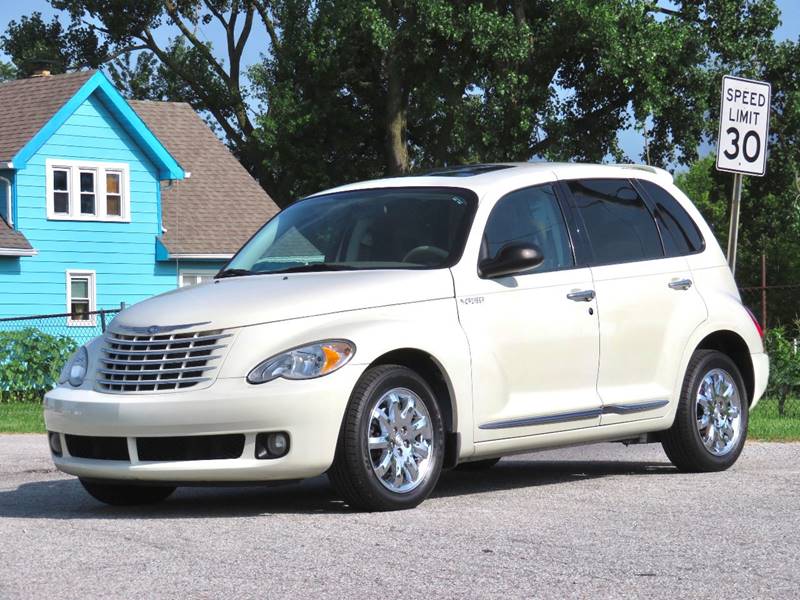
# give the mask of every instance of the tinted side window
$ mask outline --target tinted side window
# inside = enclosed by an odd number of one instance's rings
[[[535,272],[550,271],[573,266],[573,259],[566,226],[553,186],[545,185],[515,191],[505,196],[495,205],[487,222],[483,241],[482,258],[494,258],[502,247],[508,243],[522,241],[532,243],[538,246],[544,257],[543,263]]]
[[[645,260],[663,257],[663,251],[655,223],[643,200],[627,180],[617,179],[595,179],[591,180],[578,180],[567,182],[573,194],[576,206],[584,222],[585,228],[594,256],[593,264],[606,264]]]
[[[667,256],[676,256],[694,253],[703,249],[704,241],[698,227],[685,210],[671,194],[661,187],[654,183],[643,180],[639,182],[652,202],[655,209],[655,216],[660,228]]]

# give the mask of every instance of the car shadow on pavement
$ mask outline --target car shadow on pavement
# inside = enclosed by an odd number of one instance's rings
[[[565,484],[572,482],[621,475],[644,475],[677,473],[676,469],[668,462],[597,461],[550,461],[507,459],[488,469],[469,471],[452,470],[443,473],[438,484],[431,497],[450,497],[549,485]]]
[[[220,518],[279,514],[350,513],[354,512],[338,497],[325,476],[300,482],[273,486],[262,485],[241,487],[181,487],[166,501],[158,504],[133,507],[115,507],[103,505],[87,495],[76,478],[55,478],[22,484],[14,490],[0,491],[0,518],[91,519],[165,519]],[[678,472],[667,462],[585,461],[547,461],[506,459],[490,469],[475,471],[452,470],[443,473],[432,498],[444,498],[550,485],[561,485],[576,481],[624,475],[666,475]]]

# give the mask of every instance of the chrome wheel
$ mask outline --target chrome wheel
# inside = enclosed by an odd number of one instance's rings
[[[715,368],[707,373],[703,378],[697,391],[695,403],[697,424],[697,428],[704,446],[712,454],[716,456],[724,456],[733,450],[738,443],[742,427],[742,404],[739,391],[732,375],[723,369]]]
[[[404,493],[412,491],[424,481],[430,469],[434,450],[433,430],[429,413],[424,403],[416,393],[406,388],[393,388],[382,395],[371,410],[368,428],[367,446],[374,474],[385,488],[393,492]]]

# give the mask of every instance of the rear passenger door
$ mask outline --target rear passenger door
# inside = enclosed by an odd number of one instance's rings
[[[705,305],[694,286],[686,258],[675,250],[675,224],[657,210],[640,185],[626,179],[598,178],[566,181],[582,238],[580,251],[591,268],[600,323],[600,356],[597,389],[603,405],[602,425],[656,417],[667,411],[667,403],[676,397],[679,365],[686,344],[692,332],[706,317]],[[662,243],[657,218],[668,242]]]

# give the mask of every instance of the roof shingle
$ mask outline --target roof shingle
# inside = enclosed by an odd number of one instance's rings
[[[95,71],[89,70],[57,75],[16,80],[0,84],[0,162],[10,162],[13,158],[38,132],[63,105],[94,75]]]
[[[146,101],[128,101],[155,135],[190,176],[168,189],[162,188],[162,207],[163,223],[166,231],[160,239],[171,254],[231,254],[238,250],[263,223],[279,211],[278,207],[189,105],[185,103]]]
[[[27,251],[31,251],[32,247],[29,242],[22,233],[10,227],[6,221],[0,215],[0,249],[6,249]]]

